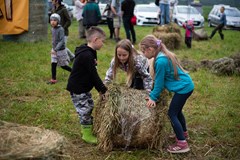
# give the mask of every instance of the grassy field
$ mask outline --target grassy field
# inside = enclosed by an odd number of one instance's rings
[[[31,43],[25,43],[7,42],[0,39],[0,60],[0,120],[40,127],[57,131],[66,137],[74,146],[67,151],[71,154],[71,159],[94,160],[101,160],[105,159],[112,160],[145,160],[176,159],[238,159],[240,156],[240,139],[239,135],[240,129],[240,77],[235,75],[231,76],[218,76],[213,74],[208,70],[200,68],[195,72],[189,72],[195,84],[195,90],[184,108],[188,126],[191,138],[190,142],[191,152],[184,154],[173,155],[166,152],[160,152],[155,150],[139,149],[128,151],[116,150],[109,153],[103,153],[97,150],[95,146],[85,144],[80,137],[80,127],[78,118],[68,92],[65,89],[69,73],[59,68],[58,67],[57,74],[58,83],[55,85],[47,85],[46,82],[51,78],[50,65],[50,57],[51,41],[49,32],[49,37],[45,42]],[[225,40],[221,41],[218,34],[211,40],[198,42],[193,40],[192,49],[187,49],[183,42],[180,49],[174,51],[180,59],[186,58],[200,64],[200,61],[205,59],[212,60],[235,54],[240,52],[240,31],[224,30]],[[105,45],[98,53],[98,72],[103,79],[108,68],[110,61],[114,54],[114,48],[116,43],[111,39],[107,39]],[[82,40],[78,40],[77,23],[75,20],[70,28],[70,34],[68,42],[68,47],[74,52],[75,47],[85,42]],[[152,32],[153,27],[142,27],[136,26],[135,28],[137,35],[137,44],[143,37]],[[101,26],[109,36],[107,25],[101,25]],[[205,30],[210,34],[213,28],[208,28],[206,23]],[[121,37],[125,39],[124,29],[121,27]],[[93,95],[95,101],[97,98],[97,92],[93,90]],[[183,29],[181,34],[184,35]]]

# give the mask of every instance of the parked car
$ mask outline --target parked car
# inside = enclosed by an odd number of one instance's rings
[[[155,25],[159,23],[159,7],[154,4],[137,4],[134,9],[134,15],[136,16],[137,20],[137,25],[141,26],[145,25],[143,26],[151,25]]]
[[[183,26],[181,25],[189,20],[193,20],[193,23],[194,27],[199,28],[204,27],[204,18],[199,11],[195,8],[191,6],[181,5],[176,5],[173,10],[173,14],[172,21],[179,25],[179,26]]]
[[[225,7],[226,20],[227,20],[226,24],[226,28],[229,29],[235,29],[240,30],[240,12],[237,8],[233,7],[228,6],[230,5],[214,5],[208,16],[208,25],[209,27],[216,26],[220,23],[220,8],[223,6]]]

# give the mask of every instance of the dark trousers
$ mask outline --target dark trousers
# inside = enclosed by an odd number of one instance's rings
[[[136,36],[135,32],[134,27],[131,23],[131,16],[127,16],[122,18],[123,19],[123,23],[127,39],[129,39],[131,42],[131,35],[132,37],[132,43],[135,43],[136,41]]]
[[[144,89],[143,83],[143,79],[142,79],[140,74],[137,72],[134,77],[132,81],[132,83],[130,87],[132,88],[141,90]]]
[[[56,80],[57,67],[57,63],[52,63],[51,65],[52,79],[55,80]],[[61,68],[70,72],[71,72],[72,68],[68,66],[61,66]]]
[[[185,43],[189,49],[190,47],[191,49],[192,38],[193,37],[185,37]]]
[[[223,41],[224,37],[224,34],[223,36],[222,30],[224,26],[224,24],[219,24],[212,32],[210,38],[209,36],[210,39],[214,36],[217,31],[218,31],[220,36]]]
[[[182,112],[183,107],[185,104],[188,98],[189,98],[193,91],[190,92],[186,94],[181,94],[175,93],[171,101],[168,112],[168,115],[171,121],[172,126],[174,131],[176,135],[178,140],[185,140],[184,134],[187,130],[185,118]]]
[[[110,34],[110,38],[113,38],[113,35],[115,38],[114,33],[114,29],[113,22],[113,18],[107,18],[107,22]]]

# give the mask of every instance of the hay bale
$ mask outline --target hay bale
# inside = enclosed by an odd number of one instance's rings
[[[182,39],[180,28],[175,24],[169,24],[171,25],[159,26],[155,27],[153,30],[153,35],[159,39],[161,39],[165,45],[166,45],[168,49],[176,49],[180,48],[181,43]]]
[[[146,106],[146,100],[147,94],[142,90],[129,89],[129,88],[113,85],[109,87],[107,99],[105,102],[100,102],[95,109],[95,113],[94,132],[96,133],[99,142],[98,147],[101,150],[105,152],[110,151],[114,148],[123,147],[127,148],[130,147],[142,148],[161,149],[165,141],[166,137],[166,133],[165,122],[169,120],[167,120],[167,93],[161,94],[161,100],[154,109],[148,109]]]
[[[18,124],[10,123],[4,121],[0,121],[0,159],[49,159],[47,160],[56,159],[61,159],[62,155],[62,150],[65,143],[65,138],[57,133],[53,131],[41,129],[37,127],[33,127],[23,126]]]
[[[208,35],[206,31],[202,28],[201,29],[195,30],[193,32],[193,40],[199,41],[202,40],[208,40]]]

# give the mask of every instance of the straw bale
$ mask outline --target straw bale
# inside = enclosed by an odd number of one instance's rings
[[[160,100],[155,108],[151,109],[147,108],[145,98],[148,96],[144,90],[140,90],[132,89],[121,86],[111,85],[109,88],[107,95],[107,100],[103,102],[99,102],[95,109],[95,113],[94,130],[98,138],[98,148],[105,152],[110,151],[114,148],[122,147],[129,148],[127,147],[146,148],[157,149],[161,150],[166,138],[166,131],[165,122],[169,120],[167,120],[167,93],[162,94]]]
[[[193,40],[199,41],[202,40],[208,40],[208,35],[206,31],[202,28],[201,29],[195,30],[193,32]]]
[[[153,30],[153,35],[159,39],[161,39],[165,45],[166,45],[168,49],[172,49],[171,50],[180,48],[181,43],[182,39],[180,28],[175,24],[169,24],[171,25],[159,26],[155,27]]]
[[[47,160],[56,159],[60,159],[63,155],[63,148],[65,143],[65,138],[57,133],[53,131],[43,129],[36,127],[30,127],[8,122],[2,121],[0,121],[0,159],[49,159]]]

